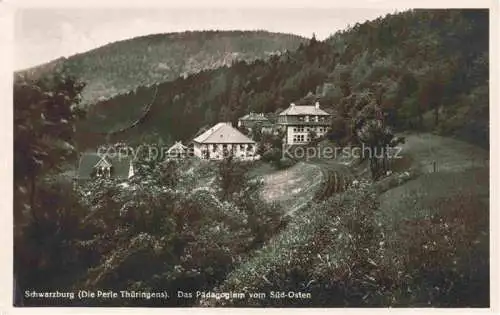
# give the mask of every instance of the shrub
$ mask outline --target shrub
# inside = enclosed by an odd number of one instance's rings
[[[286,158],[281,158],[277,164],[278,169],[286,169],[294,165],[295,165],[296,161],[292,160],[294,159]]]
[[[282,154],[280,149],[276,148],[271,148],[263,153],[262,156],[262,160],[266,162],[269,162],[274,163],[279,162],[280,159]]]
[[[351,191],[334,197],[325,202],[316,205],[306,213],[294,219],[283,232],[274,238],[245,263],[230,274],[220,290],[264,292],[275,291],[299,291],[312,293],[313,300],[275,300],[271,299],[255,300],[221,301],[219,305],[248,305],[297,306],[301,305],[330,306],[339,306],[361,301],[360,291],[368,291],[370,286],[364,283],[366,274],[371,272],[371,268],[366,258],[375,257],[378,251],[380,232],[372,218],[372,213],[377,204],[374,194],[366,191]]]
[[[431,305],[445,307],[460,307],[469,306],[484,307],[489,305],[489,264],[488,207],[480,202],[475,196],[469,193],[461,193],[456,195],[438,199],[429,206],[435,209],[435,214],[412,220],[405,220],[399,224],[400,228],[388,237],[388,252],[387,270],[391,264],[394,271],[392,278],[394,289],[392,295],[393,305]]]
[[[383,223],[375,214],[378,209],[377,196],[370,188],[358,190],[352,189],[313,206],[309,211],[294,219],[283,232],[272,239],[250,259],[232,272],[218,289],[223,290],[260,292],[279,291],[298,291],[311,294],[311,299],[252,299],[217,301],[218,306],[301,306],[306,305],[318,307],[373,306],[475,306],[486,307],[489,303],[488,208],[467,194],[444,199],[430,206],[440,209],[436,215],[419,219],[410,219],[398,225],[396,229]]]

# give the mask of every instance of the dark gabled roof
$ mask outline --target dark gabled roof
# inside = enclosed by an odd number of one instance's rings
[[[103,156],[93,152],[91,153],[84,153],[81,155],[77,172],[77,179],[89,179],[93,171],[94,166],[103,158]],[[104,159],[112,165],[113,169],[113,178],[126,179],[128,178],[131,156],[120,156],[104,156]]]

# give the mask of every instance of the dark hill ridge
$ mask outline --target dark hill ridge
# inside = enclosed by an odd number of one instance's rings
[[[60,58],[39,66],[19,71],[34,76],[57,70],[66,72],[84,81],[87,85],[83,92],[83,103],[91,103],[133,90],[140,86],[148,86],[158,83],[168,81],[200,71],[230,65],[235,61],[240,60],[251,61],[257,59],[264,59],[274,54],[278,54],[288,50],[294,50],[307,39],[296,35],[256,31],[190,31],[178,33],[154,34],[111,43],[95,49],[66,58]]]

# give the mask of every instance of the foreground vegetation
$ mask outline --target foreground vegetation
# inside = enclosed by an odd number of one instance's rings
[[[17,167],[15,181],[15,269],[18,286],[27,290],[129,290],[154,292],[161,289],[173,294],[181,291],[209,290],[215,292],[299,292],[312,295],[305,299],[247,299],[236,300],[192,299],[127,299],[59,300],[58,304],[71,305],[161,306],[197,305],[230,306],[485,306],[489,304],[488,180],[487,171],[470,186],[471,173],[457,174],[442,173],[405,175],[412,168],[402,167],[391,175],[373,181],[373,176],[359,176],[360,183],[310,201],[291,215],[285,215],[288,210],[261,200],[261,181],[252,164],[228,160],[213,163],[190,159],[180,162],[142,161],[134,178],[126,186],[116,181],[97,180],[75,188],[55,175],[55,168],[43,167],[64,165],[59,152],[59,142],[28,136],[40,128],[47,128],[46,136],[58,137],[59,133],[49,133],[55,125],[60,132],[75,114],[70,110],[60,116],[51,116],[51,108],[58,100],[65,102],[80,88],[71,81],[53,78],[45,83],[35,86],[18,82],[19,91],[32,90],[31,103],[16,97],[19,121],[16,132],[25,142],[15,144],[16,153],[39,168]],[[53,104],[41,109],[49,121],[33,126],[22,104]],[[24,299],[24,305],[48,305],[50,300]],[[47,91],[58,85],[58,95]],[[357,168],[369,168],[366,160]],[[71,127],[66,139],[71,142]],[[444,182],[451,188],[444,192]]]

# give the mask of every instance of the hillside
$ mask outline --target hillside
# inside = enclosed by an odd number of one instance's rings
[[[265,32],[266,31],[205,31],[203,32],[192,32],[157,34],[134,38],[112,43],[87,52],[75,55],[68,58],[61,58],[40,66],[21,71],[35,76],[56,70],[66,71],[80,79],[87,84],[82,95],[84,103],[90,103],[134,90],[139,86],[145,86],[174,79],[203,70],[228,65],[237,60],[245,60],[264,59],[273,54],[296,49],[305,39],[295,35]]]
[[[363,307],[485,307],[488,303],[489,270],[488,209],[489,200],[488,151],[460,141],[429,134],[408,134],[401,156],[414,161],[379,182],[365,182],[359,187],[351,187],[345,192],[338,193],[322,202],[318,202],[293,217],[287,227],[254,252],[231,272],[217,289],[222,292],[246,290],[250,292],[290,291],[311,293],[311,299],[257,299],[251,298],[214,301],[206,299],[200,303],[215,306],[263,306],[296,307],[303,306],[344,307],[348,306]],[[402,179],[414,168],[420,172],[412,178]],[[434,161],[439,163],[435,172],[427,167]],[[386,181],[396,179],[397,185],[387,186]]]
[[[148,87],[99,103],[79,129],[83,146],[93,146],[105,140],[95,132],[111,133],[130,125],[140,117],[144,120],[137,126],[111,136],[111,140],[142,141],[140,139],[189,140],[199,128],[222,120],[234,122],[247,112],[275,112],[286,108],[290,102],[302,99],[308,95],[309,101],[319,100],[324,108],[338,113],[332,131],[338,139],[347,139],[351,136],[349,124],[369,102],[374,101],[385,110],[389,124],[399,130],[426,130],[457,137],[487,147],[489,142],[488,133],[489,107],[488,66],[488,10],[412,10],[379,18],[339,32],[324,41],[312,40],[293,51],[273,56],[268,61],[236,62],[232,66],[198,73],[153,87]],[[148,117],[142,115],[143,105],[154,100]]]

